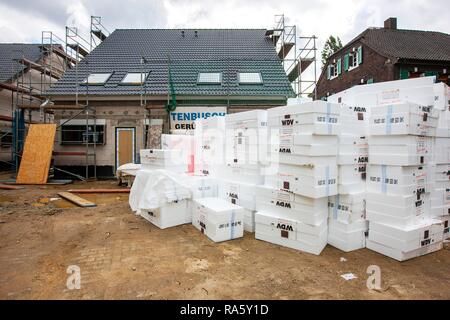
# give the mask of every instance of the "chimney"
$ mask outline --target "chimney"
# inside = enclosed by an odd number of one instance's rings
[[[389,17],[384,23],[384,27],[385,29],[389,29],[396,30],[397,28],[397,18],[393,17]]]
[[[184,38],[185,36],[185,32],[183,29],[181,32],[182,37]]]

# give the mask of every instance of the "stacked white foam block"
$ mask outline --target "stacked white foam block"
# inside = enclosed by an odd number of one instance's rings
[[[184,186],[185,184],[178,174],[165,170],[150,170],[142,169],[137,172],[134,184],[131,189],[129,202],[132,209],[138,215],[160,228],[163,229],[192,222],[192,216],[188,206],[191,193],[188,188]]]
[[[244,210],[242,207],[232,204],[225,200],[218,198],[203,198],[194,200],[194,206],[192,220],[192,224],[199,230],[214,242],[220,242],[243,237],[244,214]]]
[[[430,193],[434,188],[434,178],[432,160],[432,137],[436,134],[437,120],[437,111],[431,107],[409,103],[398,103],[389,105],[375,107],[371,109],[369,147],[369,164],[367,176],[367,187],[366,216],[369,221],[369,236],[366,242],[368,248],[398,260],[402,261],[441,249],[443,237],[443,223],[431,217],[430,212],[431,205]]]
[[[264,180],[263,176],[267,155],[267,111],[261,110],[254,110],[252,111],[230,114],[225,116],[226,141],[225,152],[225,163],[220,168],[217,173],[219,188],[219,197],[244,208],[244,230],[248,232],[254,232],[256,186],[262,184]]]
[[[262,240],[318,255],[323,250],[327,243],[327,210],[328,196],[337,195],[337,150],[339,127],[339,105],[318,101],[296,105],[268,109],[268,123],[270,136],[269,157],[271,163],[266,172],[265,187],[257,187],[257,206],[255,234],[256,238]]]
[[[246,183],[255,184],[262,184],[264,181],[263,172],[267,159],[267,111],[263,110],[255,110],[251,111],[225,115],[225,126],[226,136],[225,157],[224,166],[219,169],[218,176],[221,178]]]
[[[444,225],[444,239],[449,239],[450,237],[449,225],[450,217],[450,138],[445,135],[445,130],[441,129],[439,126],[443,126],[450,118],[450,93],[447,97],[447,104],[444,109],[439,111],[439,116],[437,135],[433,141],[433,171],[435,175],[435,187],[431,194],[431,215],[437,219],[441,220]]]
[[[175,201],[177,202],[168,203],[156,209],[148,210],[142,210],[139,212],[140,216],[156,226],[161,229],[164,229],[180,225],[187,224],[191,223],[192,219],[191,213],[189,209],[189,201],[187,200]]]
[[[346,252],[360,249],[365,247],[365,235],[368,229],[368,224],[365,217],[366,170],[368,159],[367,131],[368,121],[368,109],[364,107],[357,107],[342,105],[340,117],[341,125],[341,131],[339,136],[338,153],[338,195],[329,198],[329,212],[328,243],[333,246]]]
[[[212,117],[205,119],[200,119],[195,121],[194,143],[195,147],[194,164],[194,173],[201,175],[209,175],[215,177],[217,174],[219,168],[223,165],[225,157],[225,122],[224,117],[218,117]]]
[[[244,230],[248,232],[254,232],[255,226],[256,195],[256,185],[237,181],[225,180],[221,179],[223,180],[219,180],[218,187],[218,194],[219,198],[223,199],[233,204],[241,206],[244,210]]]
[[[186,159],[187,164],[187,168],[186,172],[193,172],[194,168],[194,137],[191,135],[161,134],[161,145],[162,149],[167,150],[180,150],[180,156]]]
[[[438,110],[439,114],[438,124],[435,137],[433,143],[433,162],[435,177],[435,187],[431,194],[431,215],[437,219],[441,220],[444,225],[444,239],[450,239],[449,227],[450,213],[450,127],[450,87],[442,83],[435,85],[435,102],[434,107]]]
[[[184,175],[186,183],[185,182],[191,193],[191,197],[188,204],[188,209],[192,217],[195,205],[194,201],[197,199],[206,198],[218,197],[218,180],[209,176],[201,175],[196,175],[191,173]]]
[[[141,169],[148,170],[155,170],[162,169],[178,173],[183,173],[187,171],[188,166],[188,159],[184,155],[183,150],[179,149],[141,149],[140,152],[141,165]]]

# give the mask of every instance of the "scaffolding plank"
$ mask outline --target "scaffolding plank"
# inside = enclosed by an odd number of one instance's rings
[[[288,78],[291,83],[299,77],[299,67],[298,69],[299,64],[298,60],[290,71],[288,75]],[[310,58],[306,59],[302,59],[301,62],[301,69],[302,73],[311,65],[314,60],[313,58]]]
[[[59,192],[58,195],[63,198],[81,207],[96,207],[96,204],[78,196],[73,194],[69,192]]]
[[[16,181],[17,184],[44,184],[47,182],[54,142],[56,131],[56,124],[31,124],[25,141],[24,149],[20,166]]]
[[[98,38],[102,41],[103,41],[108,37],[100,30],[93,30],[92,33]]]
[[[275,46],[280,38],[280,35],[273,35],[272,38],[273,43]]]
[[[16,85],[8,83],[0,83],[0,89],[5,89],[16,92],[19,92],[25,95],[37,98],[42,100],[45,98],[41,95],[33,92],[33,90],[36,91],[38,90],[34,88],[32,88],[32,92],[29,91],[29,90],[19,87],[16,86]]]
[[[278,53],[278,55],[280,59],[284,59],[288,54],[293,47],[294,47],[294,43],[293,43],[288,42],[283,44]]]
[[[88,55],[88,51],[82,47],[82,46],[77,43],[72,43],[74,44],[68,44],[69,47],[73,49],[73,50],[78,52],[80,55],[84,57]]]
[[[28,66],[33,69],[57,79],[60,79],[64,71],[54,66],[50,68],[49,66],[45,67],[42,65],[24,58],[19,60],[21,64]]]

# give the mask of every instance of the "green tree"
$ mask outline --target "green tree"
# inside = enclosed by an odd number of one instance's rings
[[[331,35],[326,41],[324,47],[322,51],[322,69],[326,64],[327,60],[330,56],[343,47],[342,43],[339,37],[335,37]]]

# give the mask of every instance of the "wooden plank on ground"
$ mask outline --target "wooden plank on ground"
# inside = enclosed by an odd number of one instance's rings
[[[31,124],[26,139],[24,149],[19,170],[16,181],[17,184],[44,184],[47,182],[49,169],[51,160],[55,136],[56,130],[56,124]]]
[[[7,190],[16,190],[25,189],[22,187],[12,186],[10,185],[0,184],[0,189]]]
[[[121,188],[123,189],[72,189],[68,190],[68,192],[75,193],[83,194],[102,193],[130,193],[130,189],[125,189]]]
[[[62,192],[58,193],[59,196],[81,207],[96,207],[96,204],[80,197],[69,192]]]

